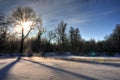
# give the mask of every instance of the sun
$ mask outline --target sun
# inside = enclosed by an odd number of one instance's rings
[[[19,23],[22,25],[16,25],[15,30],[16,32],[21,33],[22,29],[23,29],[25,35],[28,31],[29,31],[32,25],[32,22],[30,21],[25,21],[27,22],[23,22]]]
[[[26,31],[28,31],[30,28],[32,24],[31,23],[33,22],[27,21],[22,23],[22,28]]]

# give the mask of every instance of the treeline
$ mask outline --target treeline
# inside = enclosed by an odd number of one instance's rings
[[[120,54],[120,24],[117,24],[116,27],[110,35],[106,37],[103,41],[97,41],[97,42],[93,39],[92,39],[88,41],[84,40],[81,36],[79,28],[70,27],[70,28],[67,33],[67,23],[66,23],[63,21],[62,20],[54,30],[50,31],[47,32],[41,25],[37,25],[37,27],[38,33],[33,37],[27,37],[26,35],[26,39],[22,42],[23,48],[23,52],[26,52],[24,51],[29,50],[35,53],[42,53],[42,55],[47,52],[56,52],[58,53],[71,52],[75,55],[91,55],[95,56],[95,55],[99,56],[104,54],[101,53],[108,53],[107,55],[113,56],[117,53]],[[0,15],[0,52],[9,53],[17,53],[21,51],[21,39],[25,39],[23,38],[20,37],[22,36],[18,36],[17,33],[11,33],[12,29],[10,28],[11,24],[7,18],[6,18],[2,15]],[[22,35],[24,35],[23,33]]]

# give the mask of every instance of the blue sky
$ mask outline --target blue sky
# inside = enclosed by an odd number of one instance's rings
[[[58,24],[59,23],[62,21],[66,22],[68,24],[67,27],[67,29],[68,31],[71,26],[76,27],[78,27],[80,31],[82,38],[87,39],[85,40],[90,40],[91,38],[97,40],[103,40],[105,36],[111,34],[114,29],[116,25],[120,23],[120,0],[0,0],[0,9],[4,14],[9,15],[14,8],[21,6],[30,6],[35,10],[38,15],[42,16],[43,24],[44,27],[49,31],[49,30],[53,30]]]

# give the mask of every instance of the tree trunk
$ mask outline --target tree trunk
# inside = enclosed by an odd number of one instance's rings
[[[22,32],[20,45],[20,53],[22,54],[23,53],[23,49],[24,37],[24,32],[23,34],[24,29],[22,27]]]
[[[48,50],[50,43],[51,40],[48,41],[50,42],[48,42],[44,51],[42,54],[43,57],[44,55]]]
[[[21,39],[20,48],[20,52],[22,55],[23,51],[23,47],[24,39]]]

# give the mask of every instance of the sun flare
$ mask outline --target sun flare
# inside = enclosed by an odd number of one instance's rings
[[[23,29],[25,34],[30,30],[32,23],[31,21],[25,21],[27,22],[22,22],[21,25],[17,25],[15,29],[15,31],[19,32],[20,33],[23,27]]]
[[[30,29],[31,23],[30,21],[26,21],[28,22],[23,22],[22,24],[22,28],[26,31],[28,31]]]

